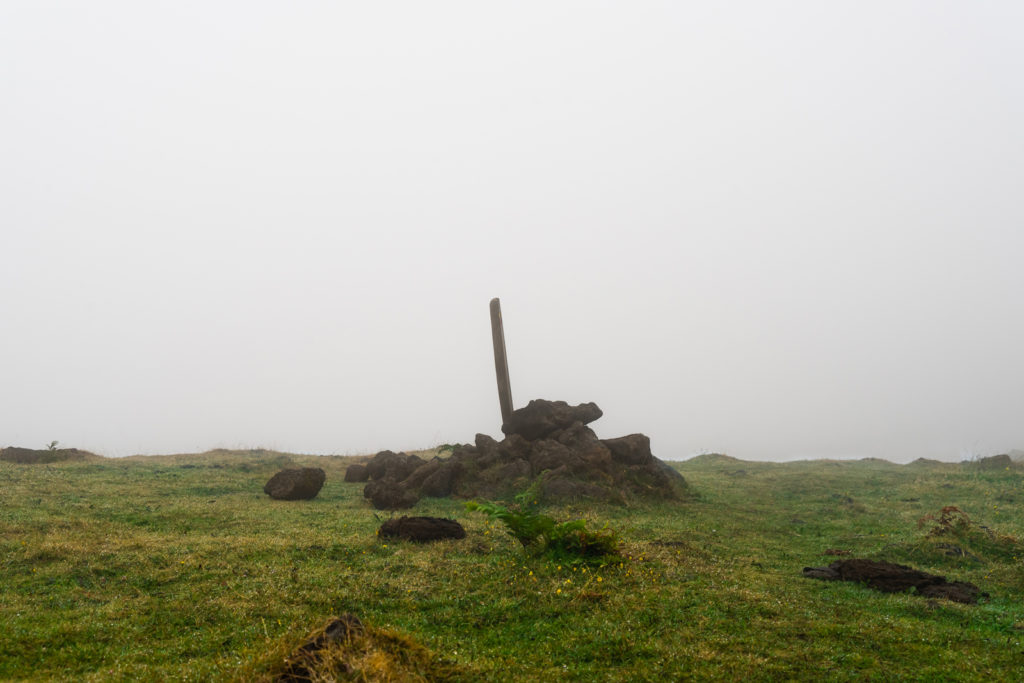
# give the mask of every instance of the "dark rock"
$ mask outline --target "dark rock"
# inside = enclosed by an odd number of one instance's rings
[[[516,460],[529,460],[532,448],[531,443],[519,435],[514,434],[506,437],[499,444],[498,454],[500,462],[510,462]]]
[[[541,440],[533,443],[529,462],[535,472],[539,473],[548,470],[553,470],[563,467],[573,468],[581,462],[578,454],[567,447],[554,440]]]
[[[610,439],[606,439],[601,441],[610,451],[614,460],[627,465],[642,465],[654,460],[651,451],[649,437],[643,434],[631,434],[631,435]]]
[[[399,458],[399,455],[389,450],[385,450],[376,454],[366,465],[369,479],[382,479],[384,478],[388,463]]]
[[[530,400],[527,406],[514,411],[502,426],[502,432],[507,435],[518,434],[530,441],[543,438],[556,431],[565,429],[577,422],[587,424],[600,418],[603,413],[595,403],[586,403],[573,407],[562,401],[549,401],[541,399]]]
[[[324,470],[320,468],[304,467],[305,468],[285,469],[276,474],[264,485],[264,492],[275,499],[284,500],[307,500],[315,498],[319,492],[326,478]]]
[[[475,437],[475,446],[478,452],[481,454],[497,453],[500,443],[488,435],[478,433]]]
[[[347,467],[344,479],[345,482],[365,482],[369,480],[369,471],[366,465],[358,464],[354,464]]]
[[[450,496],[456,478],[461,469],[460,463],[446,462],[424,480],[419,490],[423,496],[439,498]]]
[[[529,462],[523,459],[519,459],[499,466],[496,469],[499,480],[513,481],[519,479],[529,479],[532,475],[533,471]]]
[[[589,448],[600,442],[593,430],[586,426],[581,422],[576,422],[566,428],[552,433],[547,438],[555,440],[564,445],[575,450],[584,450]]]
[[[440,469],[444,461],[439,458],[435,458],[422,464],[406,477],[402,481],[403,486],[409,489],[419,489],[427,478]]]
[[[456,520],[421,516],[411,517],[403,516],[403,517],[386,521],[379,529],[379,537],[396,537],[406,540],[417,542],[427,542],[445,539],[464,539],[466,535],[464,528]]]
[[[375,455],[367,464],[369,480],[390,479],[394,481],[402,481],[426,462],[418,456],[401,453],[395,453],[391,451],[383,451]]]
[[[948,582],[945,577],[931,574],[902,565],[887,562],[864,559],[849,559],[832,562],[828,567],[805,567],[802,574],[807,577],[828,580],[839,580],[863,583],[876,590],[883,592],[898,592],[916,589],[917,594],[930,598],[940,597],[968,604],[975,604],[979,595],[987,596],[972,584],[963,582]]]
[[[386,479],[369,482],[364,489],[364,497],[369,498],[375,509],[393,510],[410,508],[418,502],[419,496],[414,492],[409,490],[401,483]]]

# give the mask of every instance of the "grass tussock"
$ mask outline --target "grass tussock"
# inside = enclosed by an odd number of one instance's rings
[[[301,644],[294,643],[294,638],[287,637],[280,640],[257,662],[236,672],[235,680],[259,683],[331,683],[338,681],[364,681],[370,683],[418,683],[459,680],[461,672],[459,667],[441,659],[411,638],[393,631],[364,624],[351,614],[332,619],[307,635]]]

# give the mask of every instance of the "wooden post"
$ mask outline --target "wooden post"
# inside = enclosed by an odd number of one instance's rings
[[[503,424],[508,421],[511,415],[513,408],[503,328],[499,298],[493,298],[490,302],[490,314],[492,335],[499,399]]]

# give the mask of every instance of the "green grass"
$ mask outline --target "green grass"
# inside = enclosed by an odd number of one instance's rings
[[[459,500],[426,500],[410,513],[457,517],[467,529],[467,539],[424,546],[379,540],[374,533],[387,513],[373,512],[362,496],[362,486],[341,480],[349,460],[254,451],[32,465],[0,463],[0,680],[244,680],[258,677],[330,616],[352,611],[369,625],[409,637],[466,680],[1017,680],[1024,658],[1024,554],[1016,540],[1024,537],[1024,470],[982,471],[963,465],[895,465],[881,461],[754,463],[709,455],[677,465],[699,496],[685,503],[630,507],[581,505],[544,508],[556,520],[583,518],[595,529],[607,525],[623,539],[623,561],[600,567],[567,564],[530,554],[487,517],[467,512]],[[825,549],[849,550],[856,556],[893,560],[978,585],[991,596],[975,606],[874,592],[860,585],[803,579],[802,566],[829,564]],[[287,462],[321,465],[329,476],[318,498],[307,502],[272,501],[261,492],[265,481]],[[948,556],[917,522],[953,504],[983,527],[954,540],[969,554]]]

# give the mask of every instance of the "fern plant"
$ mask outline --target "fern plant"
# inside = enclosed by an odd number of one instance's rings
[[[570,559],[598,560],[619,556],[619,539],[616,532],[606,527],[596,531],[587,529],[585,520],[579,519],[559,523],[553,518],[537,511],[539,498],[537,489],[540,483],[536,483],[516,497],[516,503],[508,507],[493,502],[470,501],[465,504],[468,510],[481,512],[506,525],[509,534],[515,538],[527,549],[533,552]]]

